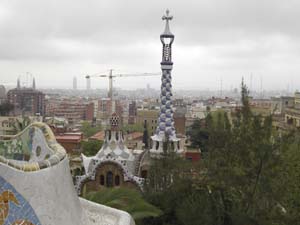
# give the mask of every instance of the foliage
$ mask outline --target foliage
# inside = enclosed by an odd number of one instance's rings
[[[238,225],[242,224],[253,225],[268,225],[299,224],[300,218],[300,163],[300,136],[295,134],[275,132],[272,128],[272,116],[263,117],[252,113],[249,106],[247,87],[242,83],[242,107],[238,109],[234,118],[230,121],[227,114],[218,114],[213,117],[209,114],[205,122],[205,126],[195,123],[196,130],[204,129],[208,135],[205,139],[200,133],[196,133],[194,138],[195,144],[204,146],[208,155],[198,164],[187,163],[171,154],[167,154],[153,162],[150,168],[146,189],[145,198],[162,210],[164,214],[158,218],[145,220],[145,224],[164,224],[187,225],[193,224],[214,225]],[[197,141],[197,135],[200,140]]]
[[[10,102],[6,101],[1,104],[0,105],[0,116],[8,116],[10,111],[12,111],[14,108],[14,104],[13,106]]]
[[[189,129],[187,133],[190,138],[191,143],[191,147],[196,148],[200,148],[202,152],[205,152],[206,150],[206,143],[208,140],[209,135],[209,131],[206,126],[201,124],[202,122],[206,122],[198,119],[196,120],[195,120]]]
[[[161,209],[165,213],[160,217],[156,218],[152,218],[144,220],[144,224],[180,224],[176,215],[176,209],[181,208],[182,203],[186,196],[186,193],[189,193],[192,188],[191,184],[192,184],[191,180],[190,171],[194,165],[180,157],[172,150],[173,148],[172,143],[168,141],[168,137],[164,144],[163,148],[164,152],[160,158],[153,159],[149,172],[148,178],[144,188],[145,190],[144,197],[150,202]]]
[[[149,133],[147,127],[147,122],[145,121],[144,125],[143,138],[143,142],[145,146],[145,149],[148,149],[149,147]]]
[[[208,140],[211,135],[212,129],[218,130],[221,123],[225,123],[225,121],[228,126],[230,124],[229,120],[228,115],[225,111],[220,110],[212,112],[209,112],[204,120],[198,120],[200,119],[195,120],[189,129],[187,133],[189,135],[191,143],[191,147],[194,148],[200,148],[201,152],[205,153],[209,150],[207,149],[208,145]]]
[[[177,165],[183,164],[183,160],[173,151],[172,152],[171,143],[167,140],[164,144],[164,151],[161,155],[161,158],[153,159],[152,165],[150,170],[148,182],[146,184],[146,189],[148,189],[148,192],[153,192],[157,193],[161,191],[163,191],[169,188],[172,184],[174,180],[180,173],[180,171],[184,168],[181,168]]]
[[[100,125],[96,126],[92,126],[90,122],[86,121],[84,121],[83,123],[82,121],[81,131],[86,138],[90,137],[97,133],[98,132],[102,130],[100,129],[102,129]]]
[[[242,84],[242,107],[231,125],[226,115],[224,119],[219,117],[215,126],[210,134],[208,146],[209,158],[204,162],[208,172],[206,178],[202,183],[209,184],[210,190],[215,196],[219,196],[215,206],[222,209],[219,215],[222,220],[222,224],[273,224],[279,221],[283,221],[285,217],[280,211],[279,205],[281,201],[282,192],[284,187],[276,181],[280,180],[280,169],[283,165],[282,155],[280,151],[288,141],[272,131],[272,116],[264,118],[252,114],[250,110],[248,98],[248,91],[245,85]]]
[[[281,176],[280,182],[284,185],[285,189],[283,190],[284,196],[283,201],[280,203],[286,213],[286,224],[300,224],[300,162],[300,134],[298,130],[292,137],[293,142],[289,147],[284,153],[284,166],[282,167],[280,172]]]
[[[128,212],[135,219],[137,223],[142,219],[149,217],[156,217],[161,215],[161,211],[157,208],[144,200],[140,192],[136,190],[125,188],[109,188],[111,189],[106,189],[96,192],[92,192],[87,195],[87,199],[97,203],[122,210]]]
[[[137,123],[135,124],[127,124],[122,127],[122,129],[123,131],[128,133],[137,132],[143,132],[144,130],[144,129],[143,125]]]
[[[88,141],[82,141],[81,144],[82,151],[84,155],[89,156],[95,156],[102,146],[103,142],[104,141],[96,140],[90,140]]]

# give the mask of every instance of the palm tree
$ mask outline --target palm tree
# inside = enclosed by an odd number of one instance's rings
[[[87,194],[86,198],[91,201],[111,207],[125,211],[129,213],[138,224],[142,219],[150,217],[157,217],[161,215],[162,211],[144,200],[141,193],[136,190],[125,188],[112,188],[106,189],[96,192],[91,192]]]

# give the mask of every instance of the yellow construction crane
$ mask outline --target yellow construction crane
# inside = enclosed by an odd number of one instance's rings
[[[94,78],[92,77],[98,77],[100,78],[105,77],[109,78],[109,98],[113,99],[112,98],[113,96],[112,90],[113,92],[113,78],[120,77],[132,77],[149,76],[157,76],[161,75],[161,72],[157,73],[148,73],[130,74],[114,74],[112,73],[113,69],[109,70],[109,74],[100,74],[88,75],[87,74],[86,79]]]
[[[129,74],[113,74],[113,69],[109,70],[109,74],[100,74],[88,75],[87,74],[86,79],[94,78],[103,78],[105,77],[109,79],[109,92],[108,96],[113,103],[113,78],[120,77],[133,77],[150,76],[160,76],[161,74],[161,72],[157,73],[147,73]],[[112,109],[112,112],[114,112],[114,109]],[[112,107],[114,108],[113,105]]]

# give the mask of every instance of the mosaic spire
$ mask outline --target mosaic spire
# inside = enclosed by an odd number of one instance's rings
[[[173,66],[172,57],[172,44],[174,40],[174,35],[170,32],[169,22],[173,17],[169,15],[169,10],[167,10],[166,13],[162,18],[162,20],[165,20],[165,28],[164,32],[160,35],[160,39],[163,45],[162,54],[161,68],[162,70],[160,103],[160,112],[158,122],[158,126],[156,130],[156,134],[161,140],[164,139],[166,132],[169,136],[170,140],[176,140],[176,135],[174,125],[173,113],[172,104],[172,86],[171,82],[172,80],[171,71]]]

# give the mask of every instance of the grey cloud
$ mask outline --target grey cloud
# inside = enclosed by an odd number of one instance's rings
[[[299,20],[300,2],[296,0],[283,1],[277,0],[193,0],[181,1],[167,0],[163,1],[157,0],[148,1],[136,0],[93,0],[85,1],[63,0],[28,0],[24,1],[10,0],[5,0],[0,3],[0,66],[2,61],[18,61],[23,62],[30,61],[30,65],[36,64],[40,71],[49,70],[48,63],[54,63],[64,71],[69,71],[68,63],[76,63],[78,71],[81,64],[88,63],[102,65],[117,65],[121,67],[151,70],[154,65],[159,65],[161,47],[159,41],[159,35],[163,29],[163,23],[160,18],[167,7],[175,17],[171,24],[171,29],[176,36],[174,47],[174,58],[178,71],[183,72],[183,68],[189,68],[189,74],[193,74],[209,72],[217,76],[221,73],[230,74],[231,70],[235,74],[259,70],[267,74],[274,72],[270,66],[273,62],[281,68],[287,68],[294,73],[300,70],[298,65],[291,65],[300,55],[299,47],[300,43],[299,37],[300,33],[297,24]],[[193,65],[189,62],[202,62]],[[191,50],[195,54],[190,56]]]

